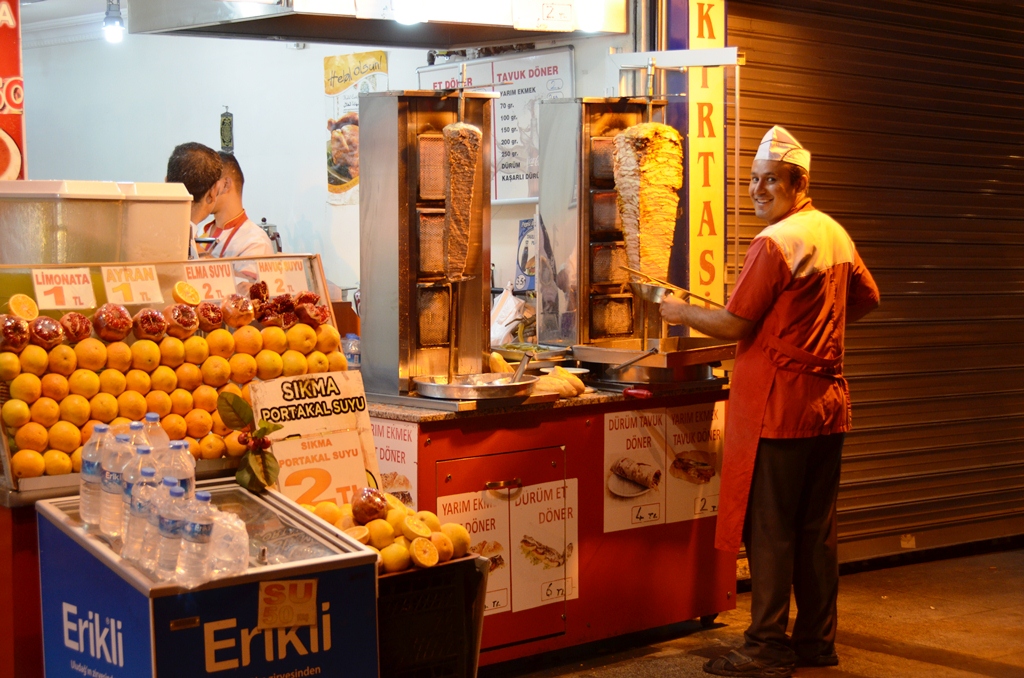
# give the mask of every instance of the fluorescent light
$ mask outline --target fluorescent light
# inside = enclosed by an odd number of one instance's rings
[[[392,5],[392,17],[397,22],[406,25],[412,25],[426,21],[428,17],[428,9],[424,0],[393,0]]]
[[[120,0],[108,0],[106,12],[103,24],[103,29],[106,41],[113,43],[120,43],[123,39],[123,35],[125,27],[123,19],[121,15]]]
[[[604,0],[575,0],[574,7],[576,15],[576,22],[578,30],[586,32],[598,32],[602,30],[605,22],[606,4]]]

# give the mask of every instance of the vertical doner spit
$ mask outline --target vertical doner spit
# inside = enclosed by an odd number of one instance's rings
[[[482,133],[480,129],[463,121],[464,111],[463,91],[459,90],[459,118],[457,122],[446,125],[442,130],[445,157],[444,166],[444,182],[445,212],[442,244],[445,276],[449,289],[449,352],[447,376],[449,385],[453,382],[458,366],[456,334],[458,283],[463,280],[469,251],[471,211],[476,172],[481,156]]]

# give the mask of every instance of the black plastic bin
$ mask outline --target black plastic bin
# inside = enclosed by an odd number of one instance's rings
[[[476,678],[482,630],[484,602],[489,561],[483,557],[470,556],[447,562],[434,567],[381,576],[378,585],[378,637],[381,678]]]

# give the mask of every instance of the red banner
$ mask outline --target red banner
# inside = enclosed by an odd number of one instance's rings
[[[19,4],[17,0],[0,0],[0,180],[25,179],[25,142],[23,108],[24,95],[23,84]]]

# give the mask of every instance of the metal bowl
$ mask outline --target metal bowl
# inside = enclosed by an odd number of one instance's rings
[[[671,289],[656,284],[631,282],[630,287],[635,296],[649,303],[655,304],[659,304],[663,301],[664,297],[673,293]]]
[[[484,373],[482,374],[457,375],[449,385],[446,375],[423,376],[414,378],[415,390],[422,396],[432,398],[456,400],[474,400],[525,397],[529,396],[538,377],[526,375],[517,382],[511,382],[512,375],[508,373]]]

